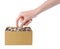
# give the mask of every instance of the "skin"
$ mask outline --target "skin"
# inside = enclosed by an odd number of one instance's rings
[[[29,25],[32,21],[32,19],[42,12],[56,5],[60,3],[60,0],[48,0],[46,1],[40,6],[32,10],[21,12],[17,19],[16,20],[16,26],[21,28],[23,28],[23,26],[25,26]],[[20,27],[19,25],[18,25],[19,19],[21,23]]]

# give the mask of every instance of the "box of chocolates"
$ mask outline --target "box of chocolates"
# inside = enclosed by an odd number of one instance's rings
[[[5,30],[5,45],[32,45],[32,31],[30,27],[19,28],[15,27],[7,27]]]

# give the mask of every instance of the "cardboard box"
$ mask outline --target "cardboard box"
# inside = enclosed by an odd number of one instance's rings
[[[19,32],[15,31],[5,31],[5,45],[32,45],[32,31],[31,30],[29,31],[17,31]]]

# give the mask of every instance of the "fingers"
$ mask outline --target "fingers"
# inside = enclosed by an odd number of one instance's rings
[[[32,19],[30,20],[27,22],[26,22],[25,26],[28,26],[32,21]]]
[[[21,23],[20,28],[23,28],[23,24],[24,26],[27,21],[27,19],[26,19]]]
[[[18,28],[18,18],[16,21],[16,25]]]
[[[24,19],[24,16],[21,16],[17,18],[16,22],[16,26],[22,28],[23,28],[24,24],[26,27],[30,22],[31,24],[32,19],[30,19],[30,20],[25,17]],[[21,25],[20,26],[18,25],[19,21],[20,19]]]
[[[20,19],[21,24],[23,22],[24,18],[22,16]]]
[[[32,19],[27,21],[27,19],[25,19],[20,26],[20,28],[23,28],[24,24],[26,27],[30,22],[31,24]]]
[[[16,26],[19,27],[19,25],[18,25],[20,18],[22,23],[23,20],[23,17],[21,16],[17,18],[16,21]]]

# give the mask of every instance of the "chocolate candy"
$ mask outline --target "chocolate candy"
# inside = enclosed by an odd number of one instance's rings
[[[6,30],[7,31],[9,27],[7,27]]]
[[[30,31],[31,28],[29,27],[25,27],[25,28],[26,31]]]
[[[29,27],[25,27],[21,29],[22,28],[12,27],[7,27],[5,31],[30,31],[32,29]]]
[[[21,28],[16,28],[16,31],[21,31]]]

